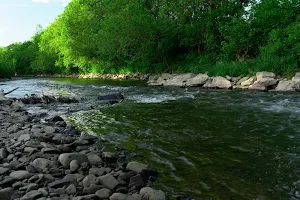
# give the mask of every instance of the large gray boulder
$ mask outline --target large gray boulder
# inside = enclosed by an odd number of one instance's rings
[[[111,195],[109,199],[110,200],[126,200],[128,196],[128,195],[120,193],[115,193]]]
[[[185,73],[187,74],[183,74],[174,76],[168,80],[164,83],[164,86],[174,86],[181,87],[186,85],[187,81],[191,78],[195,77],[195,74],[189,73]]]
[[[273,78],[262,78],[258,79],[257,81],[255,81],[253,85],[261,86],[266,87],[276,85],[278,82],[278,80]]]
[[[27,171],[19,170],[21,171],[15,171],[10,174],[10,177],[14,179],[20,180],[28,178],[32,175]]]
[[[120,183],[110,174],[109,174],[99,177],[100,183],[106,187],[107,188],[112,190]]]
[[[275,89],[275,91],[295,91],[300,89],[300,78],[299,81],[293,80],[292,81],[290,80],[280,81]]]
[[[273,79],[277,76],[272,72],[257,72],[256,75],[257,80],[259,80],[265,78],[269,78]]]
[[[0,192],[0,200],[11,200],[13,192],[13,188],[4,188],[6,189],[1,189]]]
[[[70,167],[70,162],[73,160],[77,160],[79,164],[81,164],[85,162],[88,162],[88,158],[85,154],[77,153],[64,153],[59,156],[58,160],[62,165],[63,167],[68,168]]]
[[[143,200],[168,200],[168,197],[167,196],[163,191],[159,190],[155,190],[149,187],[145,187],[140,190],[140,195],[141,195]]]
[[[232,85],[230,81],[229,82],[226,78],[219,76],[215,77],[212,80],[210,87],[213,88],[226,89],[230,89],[228,88],[232,87]]]
[[[107,189],[108,188],[104,188],[100,190],[95,193],[100,199],[109,199],[109,198],[111,195],[112,194],[111,190]]]
[[[127,164],[127,165],[126,169],[132,171],[137,172],[135,173],[140,173],[144,170],[147,170],[148,169],[148,165],[134,161],[130,162]]]
[[[38,171],[41,172],[50,164],[50,161],[48,159],[42,158],[38,158],[34,160],[31,165]]]
[[[198,74],[198,75],[194,77],[187,80],[186,85],[187,86],[200,86],[204,84],[208,79],[209,78],[208,75],[204,74]]]

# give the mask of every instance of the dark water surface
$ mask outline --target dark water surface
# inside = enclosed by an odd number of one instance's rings
[[[139,82],[132,82],[70,79],[61,79],[35,80],[31,79],[7,82],[0,86],[5,90],[20,86],[19,90],[11,94],[11,97],[19,97],[33,93],[39,94],[66,95],[77,95],[85,98],[86,102],[76,105],[64,105],[56,109],[59,114],[66,114],[71,111],[81,111],[72,115],[74,119],[85,131],[91,131],[122,145],[142,155],[142,161],[151,165],[160,170],[158,187],[170,193],[176,193],[189,194],[197,199],[300,199],[300,94],[296,93],[261,93],[218,91],[207,91],[175,89],[150,88]],[[127,100],[122,103],[111,107],[105,106],[95,110],[89,110],[88,106],[97,104],[94,100],[97,95],[110,93],[121,91]],[[39,107],[32,107],[37,111]]]

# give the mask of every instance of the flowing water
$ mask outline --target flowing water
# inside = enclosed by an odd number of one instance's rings
[[[77,124],[84,129],[95,133],[142,155],[141,161],[149,164],[158,169],[160,173],[159,181],[156,186],[172,194],[188,194],[197,199],[288,199],[295,200],[300,198],[300,95],[296,93],[263,93],[220,91],[206,91],[194,89],[185,90],[178,88],[156,88],[146,87],[144,83],[129,81],[112,81],[69,79],[51,79],[47,80],[31,79],[6,82],[0,88],[7,90],[16,87],[21,87],[10,96],[13,97],[22,97],[26,94],[37,94],[68,95],[74,95],[86,98],[84,102],[76,105],[63,105],[55,111],[61,114],[78,111],[72,115]],[[112,93],[119,92],[123,93],[126,99],[123,103],[112,106],[101,106],[96,109],[89,109],[90,105],[96,106],[95,97],[102,94]],[[38,111],[38,107],[33,106],[31,110]]]

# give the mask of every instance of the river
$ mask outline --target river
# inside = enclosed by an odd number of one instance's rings
[[[165,88],[151,88],[138,81],[112,81],[77,79],[27,79],[0,83],[0,88],[7,90],[17,87],[21,87],[16,91],[11,93],[9,97],[23,97],[27,94],[76,95],[85,99],[82,103],[57,107],[53,107],[50,112],[44,108],[32,106],[28,109],[32,112],[43,112],[66,115],[73,112],[72,119],[84,130],[93,132],[115,144],[121,145],[141,155],[140,160],[153,166],[160,171],[158,184],[155,186],[172,194],[188,194],[197,199],[289,199],[293,200],[300,199],[300,99],[299,93],[265,93],[222,91],[208,91],[195,89]],[[100,105],[95,101],[96,96],[113,92],[121,92],[125,97],[125,101],[114,106]],[[91,105],[97,109],[90,109]]]

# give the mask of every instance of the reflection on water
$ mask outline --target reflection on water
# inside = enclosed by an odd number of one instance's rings
[[[300,109],[299,94],[295,93],[285,94],[273,93],[221,92],[175,89],[149,88],[138,82],[119,82],[92,80],[65,79],[57,80],[27,80],[8,82],[0,87],[6,90],[18,86],[22,88],[10,95],[17,97],[29,93],[39,93],[73,95],[84,97],[86,101],[75,106],[76,109],[70,105],[64,105],[63,108],[81,111],[73,114],[73,118],[82,129],[96,133],[128,148],[142,155],[141,161],[149,163],[160,170],[160,179],[157,186],[171,193],[189,193],[197,199],[300,199],[300,146]],[[95,110],[87,109],[91,104],[95,104],[94,98],[99,95],[117,91],[121,91],[127,100],[122,103],[111,107],[103,106]]]

